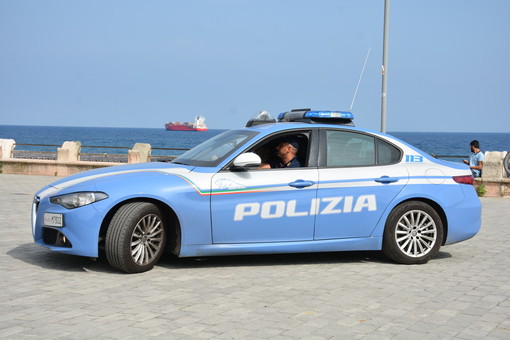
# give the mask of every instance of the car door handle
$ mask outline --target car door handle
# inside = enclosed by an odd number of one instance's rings
[[[314,185],[316,183],[312,181],[307,181],[299,179],[300,180],[297,180],[288,184],[290,186],[298,188],[302,188]]]
[[[395,182],[396,182],[400,179],[397,177],[382,176],[382,177],[374,179],[376,180],[374,181],[385,184]]]

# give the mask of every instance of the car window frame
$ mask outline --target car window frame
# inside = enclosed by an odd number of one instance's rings
[[[401,162],[404,152],[399,146],[392,143],[385,139],[381,138],[377,135],[362,131],[356,130],[338,128],[330,127],[319,128],[318,139],[319,137],[318,146],[318,168],[345,168],[368,167],[384,166],[397,164]],[[361,165],[343,165],[327,166],[327,131],[337,131],[368,136],[373,138],[374,142],[375,164]],[[379,164],[379,143],[385,143],[393,147],[399,151],[399,157],[397,161],[383,164]]]
[[[276,131],[252,143],[239,153],[223,167],[221,171],[232,171],[232,165],[236,157],[247,152],[252,152],[259,147],[272,141],[281,138],[298,134],[303,134],[307,136],[308,140],[308,152],[306,156],[307,166],[303,166],[294,168],[264,168],[266,169],[258,168],[250,169],[250,171],[254,170],[258,171],[279,170],[294,170],[316,168],[318,167],[318,157],[319,137],[318,128],[296,128],[298,129]]]

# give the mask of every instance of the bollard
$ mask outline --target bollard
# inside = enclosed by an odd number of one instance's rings
[[[63,143],[62,147],[57,149],[57,162],[76,162],[80,160],[80,158],[81,142],[71,141],[67,141]]]
[[[151,149],[151,144],[145,143],[136,143],[131,150],[128,151],[128,163],[139,163],[148,162],[150,161]]]
[[[503,161],[505,157],[507,152],[491,151],[487,151],[485,154],[485,159],[483,163],[482,176],[483,179],[492,180],[500,180],[506,177],[504,168]]]
[[[15,140],[11,139],[0,139],[0,159],[11,159],[13,154],[14,149],[16,144]]]

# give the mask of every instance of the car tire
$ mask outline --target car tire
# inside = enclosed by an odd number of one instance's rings
[[[389,258],[399,263],[406,264],[422,264],[427,262],[437,254],[441,246],[443,238],[444,232],[442,220],[436,211],[429,205],[420,201],[408,201],[394,208],[391,212],[386,223],[383,240],[383,253]]]
[[[166,241],[166,233],[163,216],[159,208],[155,204],[144,202],[136,202],[123,205],[114,215],[110,223],[106,236],[105,245],[106,257],[111,266],[121,271],[128,273],[136,273],[148,271],[153,268],[164,252]]]

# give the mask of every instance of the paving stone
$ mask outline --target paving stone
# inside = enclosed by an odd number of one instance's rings
[[[33,194],[40,188],[54,181],[55,177],[0,174],[0,273],[0,338],[13,339],[53,338],[74,339],[138,339],[142,338],[201,339],[443,339],[510,339],[510,235],[506,221],[510,220],[510,198],[482,198],[483,220],[481,232],[471,240],[442,248],[437,257],[425,265],[407,266],[394,264],[377,252],[361,252],[227,257],[192,259],[164,258],[151,272],[135,275],[125,275],[112,270],[104,259],[96,260],[60,254],[33,244],[30,223],[30,211]]]

